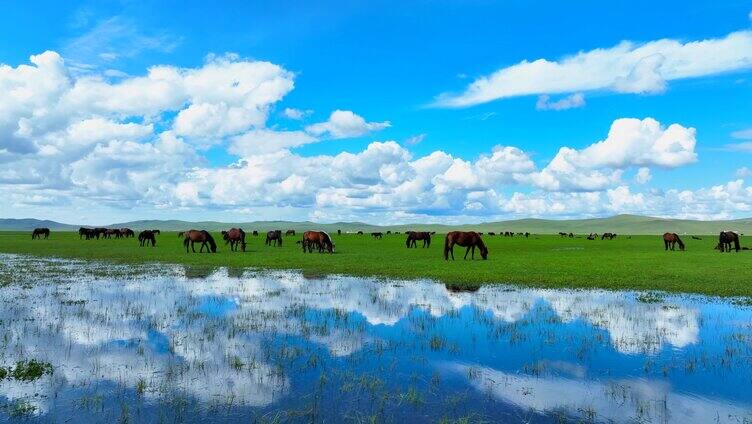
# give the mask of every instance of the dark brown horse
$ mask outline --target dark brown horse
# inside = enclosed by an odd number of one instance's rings
[[[143,247],[151,243],[152,247],[156,247],[156,239],[155,235],[160,232],[157,230],[144,230],[139,233],[138,238],[140,247]]]
[[[295,236],[296,234],[295,230],[289,229],[291,230],[287,230],[285,233],[286,236]]]
[[[32,233],[32,239],[38,239],[44,236],[44,239],[48,239],[50,232],[49,228],[35,228]]]
[[[731,245],[733,242],[735,251],[738,252],[741,250],[740,244],[739,237],[738,233],[733,231],[722,231],[719,235],[719,240],[718,244],[716,248],[722,252],[730,252],[732,249]]]
[[[127,238],[135,237],[135,234],[133,230],[129,228],[122,228],[119,230],[122,237]]]
[[[227,231],[222,231],[222,235],[226,244],[230,243],[231,251],[236,251],[239,245],[243,252],[247,251],[246,250],[245,232],[239,228],[232,228]]]
[[[601,240],[603,240],[607,239],[612,240],[616,237],[617,237],[617,234],[608,232],[602,233]]]
[[[430,247],[431,241],[431,234],[433,233],[428,232],[424,232],[408,231],[407,234],[406,244],[407,248],[416,247],[417,249],[417,240],[423,240],[423,247],[426,248]]]
[[[275,246],[282,246],[282,234],[281,230],[273,230],[268,232],[267,233],[266,239],[265,241],[265,245],[271,246],[273,241]]]
[[[319,253],[323,253],[325,251],[329,253],[334,253],[336,247],[327,232],[321,231],[306,231],[303,235],[302,243],[303,251],[312,252],[314,247],[318,248]]]
[[[201,245],[199,253],[203,252],[205,246],[207,249],[207,253],[217,253],[217,246],[213,238],[210,233],[204,230],[190,230],[183,233],[184,239],[183,244],[186,249],[186,252],[189,253],[189,245],[194,254],[195,252],[195,243],[200,241]]]
[[[383,233],[381,232],[371,232],[371,236],[375,238],[376,239],[381,239],[383,237]]]
[[[454,231],[448,233],[445,239],[444,254],[445,260],[449,260],[450,253],[453,261],[454,259],[453,249],[454,245],[458,245],[467,249],[464,259],[466,259],[468,253],[472,252],[471,259],[474,259],[475,247],[479,248],[482,259],[486,260],[488,255],[488,250],[479,234],[475,232],[468,232]]]
[[[103,233],[103,237],[107,239],[111,238],[113,235],[117,240],[117,238],[121,238],[122,236],[121,230],[117,229],[106,229]]]
[[[666,232],[668,233],[664,233],[663,238],[665,250],[674,250],[677,243],[681,251],[685,251],[685,245],[676,233],[670,233]]]

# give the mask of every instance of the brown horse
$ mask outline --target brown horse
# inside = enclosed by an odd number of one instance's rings
[[[371,232],[371,236],[375,238],[376,239],[382,239],[383,235],[383,233],[381,232]]]
[[[103,237],[107,239],[111,238],[113,235],[117,240],[117,238],[121,238],[122,236],[121,230],[117,229],[106,229],[103,233]]]
[[[335,250],[335,246],[328,233],[321,231],[306,231],[303,235],[302,244],[304,252],[308,251],[310,253],[315,245],[318,249],[319,253],[326,251],[333,254]]]
[[[408,231],[407,234],[406,244],[407,248],[413,247],[417,248],[417,240],[423,240],[423,248],[429,248],[431,243],[431,234],[433,233],[428,232],[424,232]]]
[[[217,246],[213,238],[210,233],[204,230],[190,230],[183,233],[184,239],[183,244],[186,249],[186,252],[189,253],[189,245],[194,254],[195,252],[195,243],[200,241],[201,245],[199,253],[203,252],[204,247],[207,247],[207,253],[217,253]]]
[[[135,237],[135,234],[133,230],[129,228],[122,228],[119,230],[122,237],[127,238]]]
[[[244,253],[246,250],[245,233],[242,229],[238,228],[232,228],[227,231],[222,231],[222,235],[226,244],[230,243],[231,251],[237,251],[238,245]]]
[[[158,230],[145,230],[140,232],[138,236],[139,244],[142,247],[151,243],[152,247],[156,247],[156,239],[155,235],[160,233]]]
[[[729,252],[732,250],[731,243],[734,243],[734,248],[738,253],[741,249],[740,245],[739,236],[737,232],[731,231],[722,231],[719,235],[719,240],[718,244],[716,248],[722,252],[726,251]]]
[[[666,232],[668,233],[664,233],[663,238],[665,250],[675,250],[675,245],[678,244],[680,251],[685,251],[685,245],[676,233],[670,233]]]
[[[468,253],[472,252],[471,259],[474,259],[475,247],[479,248],[482,259],[486,260],[488,255],[488,250],[478,233],[474,232],[470,232],[452,231],[447,234],[445,239],[444,254],[445,259],[447,261],[451,253],[452,260],[454,260],[453,248],[455,244],[463,247],[467,247],[467,250],[464,259],[466,259]]]
[[[601,240],[603,240],[607,239],[612,240],[616,237],[617,237],[617,234],[608,232],[602,233]]]
[[[32,233],[32,239],[38,239],[44,236],[44,239],[48,239],[50,232],[49,228],[35,228]]]
[[[296,234],[295,230],[289,229],[291,230],[287,230],[285,233],[286,236],[295,236]]]
[[[267,233],[266,239],[265,241],[265,245],[271,246],[273,241],[275,246],[282,246],[282,234],[281,230],[273,230],[268,232]]]

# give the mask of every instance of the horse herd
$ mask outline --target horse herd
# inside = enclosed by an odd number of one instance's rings
[[[470,231],[451,231],[445,235],[444,252],[444,259],[454,258],[453,246],[457,245],[466,248],[464,259],[470,253],[473,260],[477,248],[483,260],[488,258],[488,250],[481,237],[485,233]],[[193,229],[177,233],[182,240],[187,253],[191,252],[195,253],[195,244],[200,243],[199,253],[206,252],[217,253],[217,244],[209,231]],[[296,241],[302,248],[303,252],[335,253],[335,245],[328,233],[324,231],[305,231],[300,240]],[[79,237],[87,240],[132,238],[136,237],[135,232],[128,228],[81,227],[78,232]],[[719,233],[718,243],[714,248],[722,252],[749,250],[740,246],[740,232],[726,230]],[[231,251],[247,251],[246,232],[240,228],[232,228],[221,232],[225,244],[230,246]],[[422,248],[429,248],[435,232],[406,231],[406,248],[418,248],[417,242],[422,241]],[[296,230],[272,230],[267,232],[264,244],[268,246],[282,247],[283,236],[296,236]],[[677,233],[668,232],[663,234],[664,250],[675,250],[677,246],[680,251],[684,251],[686,246]],[[142,230],[137,236],[140,246],[156,246],[156,235],[160,235],[160,230]],[[50,228],[35,228],[32,233],[32,239],[48,239],[50,235]],[[599,236],[597,233],[589,233],[587,240],[613,240],[618,234],[605,232]],[[499,232],[499,236],[514,237],[515,235],[529,237],[530,233]],[[384,232],[371,232],[370,235],[375,239],[383,239]],[[572,232],[558,232],[559,236],[571,238],[576,237]],[[253,236],[259,236],[259,231],[252,231]],[[496,232],[487,232],[488,236],[495,236]],[[693,239],[701,240],[700,236],[692,236]],[[391,230],[386,232],[387,235],[392,234]],[[343,234],[339,229],[336,234]],[[362,230],[356,234],[364,234]]]

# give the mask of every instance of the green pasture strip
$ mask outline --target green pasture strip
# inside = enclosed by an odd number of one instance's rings
[[[0,252],[42,256],[130,263],[159,262],[213,269],[219,267],[273,269],[291,269],[317,275],[336,274],[403,279],[433,279],[460,289],[473,289],[485,284],[502,283],[551,288],[600,288],[616,290],[656,290],[726,296],[752,296],[752,251],[721,253],[713,249],[717,241],[714,236],[706,236],[699,240],[683,237],[688,251],[665,252],[661,236],[619,236],[612,241],[588,240],[582,234],[577,238],[563,238],[551,235],[533,235],[529,238],[519,237],[483,236],[490,252],[488,261],[482,261],[477,251],[475,260],[463,260],[464,248],[455,247],[456,261],[444,261],[443,256],[443,235],[437,234],[428,248],[407,249],[404,235],[385,235],[383,239],[377,240],[368,235],[332,234],[336,247],[336,254],[304,254],[295,242],[300,236],[286,236],[282,247],[268,247],[263,245],[264,237],[248,235],[248,247],[245,253],[231,251],[221,240],[219,233],[213,233],[220,247],[217,254],[187,254],[175,232],[165,232],[158,236],[157,248],[139,247],[137,239],[80,240],[77,232],[53,232],[49,240],[32,240],[29,232],[0,232]],[[744,236],[741,245],[747,245],[750,237]]]

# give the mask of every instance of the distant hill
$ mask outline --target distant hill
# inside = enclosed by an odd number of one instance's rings
[[[729,229],[736,230],[746,234],[752,234],[752,218],[720,221],[708,221],[669,219],[631,215],[618,215],[613,217],[570,220],[525,219],[462,225],[416,224],[385,226],[379,226],[356,222],[343,222],[324,224],[309,222],[265,221],[227,223],[212,221],[192,222],[176,220],[143,220],[112,224],[108,226],[115,228],[128,227],[135,230],[148,229],[159,229],[165,231],[179,231],[194,228],[216,231],[236,226],[249,230],[267,231],[273,229],[293,229],[297,231],[313,229],[335,232],[340,229],[344,232],[355,232],[420,230],[442,232],[452,230],[501,231],[528,232],[540,234],[554,234],[561,231],[582,234],[593,232],[601,233],[607,231],[625,234],[661,234],[668,231],[683,234],[715,234],[722,230]],[[82,225],[65,224],[47,220],[25,219],[0,219],[0,231],[29,231],[37,227],[46,227],[57,231],[76,230]]]

